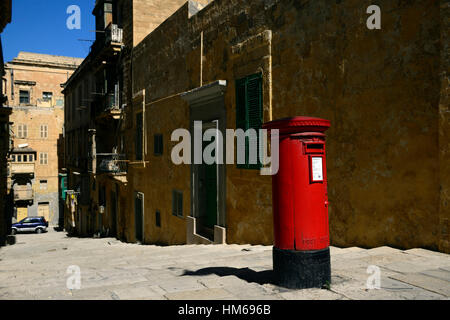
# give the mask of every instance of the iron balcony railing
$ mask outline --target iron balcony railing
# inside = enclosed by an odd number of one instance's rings
[[[111,45],[123,45],[123,29],[119,28],[118,25],[110,24],[105,28],[104,33],[99,33],[96,40],[91,47],[91,52],[96,54],[103,50],[105,47],[109,47]]]
[[[114,93],[111,93],[106,95],[106,110],[118,110],[119,108],[119,95]]]
[[[96,153],[97,165],[97,173],[105,173],[122,174],[127,172],[127,161],[124,154],[104,153]]]
[[[122,43],[123,39],[123,29],[119,28],[118,25],[114,24],[110,24],[106,27],[105,32],[105,40],[106,44],[113,43]]]

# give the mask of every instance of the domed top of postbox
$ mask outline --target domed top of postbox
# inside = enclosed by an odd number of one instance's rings
[[[322,133],[326,131],[331,125],[330,121],[325,119],[310,117],[298,116],[296,117],[292,117],[275,120],[270,122],[264,123],[262,127],[269,130],[275,129],[279,129],[281,134],[299,133],[306,132],[315,132]]]

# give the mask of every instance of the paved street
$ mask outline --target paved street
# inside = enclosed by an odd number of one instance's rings
[[[386,247],[367,250],[359,248],[332,248],[332,283],[330,289],[289,290],[271,284],[272,248],[264,246],[234,245],[200,246],[191,245],[164,247],[127,244],[111,238],[97,239],[87,238],[83,239],[67,237],[65,233],[51,230],[44,234],[19,234],[15,245],[0,248],[0,299],[184,299],[248,299],[252,300],[281,299],[448,299],[450,295],[450,256],[421,249],[402,251]],[[81,290],[68,290],[66,283],[70,275],[66,273],[68,267],[74,265],[79,266],[81,273]],[[369,265],[379,266],[381,276],[381,289],[368,290],[366,284],[368,277],[367,269]]]

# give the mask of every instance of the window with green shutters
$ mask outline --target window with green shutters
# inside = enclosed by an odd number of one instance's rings
[[[262,74],[255,74],[236,81],[236,129],[241,129],[245,132],[249,129],[255,129],[257,136],[255,141],[250,137],[246,137],[245,141],[246,159],[245,164],[238,164],[237,167],[241,169],[260,169],[262,166],[259,157],[259,153],[262,146],[261,141],[259,141],[259,129],[262,129],[263,117],[262,90]],[[257,164],[250,164],[249,154],[250,146],[252,143],[257,145]]]

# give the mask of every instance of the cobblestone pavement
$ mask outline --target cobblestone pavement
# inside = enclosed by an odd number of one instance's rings
[[[367,250],[359,248],[331,248],[332,260],[332,283],[329,290],[323,289],[291,290],[279,287],[271,283],[272,247],[243,245],[194,245],[159,247],[123,243],[115,239],[70,238],[64,233],[51,230],[44,234],[18,234],[16,245],[0,248],[0,299],[148,299],[187,299],[191,300],[240,299],[258,300],[273,299],[419,299],[450,299],[450,255],[419,249],[403,251],[387,247],[383,247]],[[67,268],[72,265],[80,266],[81,274],[81,290],[67,290]],[[379,266],[381,276],[381,289],[367,289],[368,269],[370,265]]]

